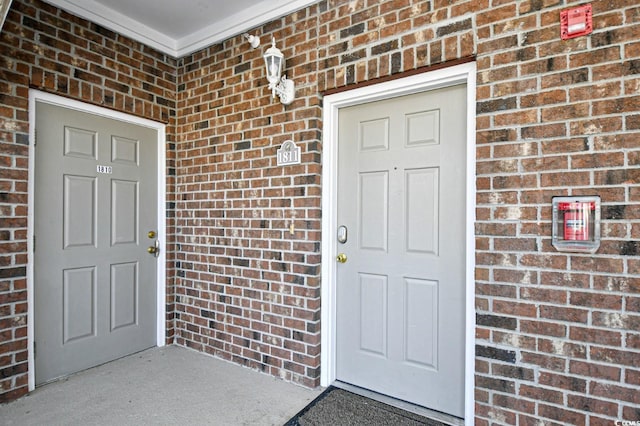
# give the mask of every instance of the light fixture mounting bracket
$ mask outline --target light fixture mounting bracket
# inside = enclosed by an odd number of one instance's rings
[[[288,105],[292,103],[295,97],[295,84],[293,80],[287,79],[286,74],[276,83],[270,83],[269,87],[272,91],[273,98],[279,96],[281,103],[285,105]]]

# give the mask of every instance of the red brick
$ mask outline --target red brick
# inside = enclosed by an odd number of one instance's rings
[[[546,173],[541,175],[541,185],[544,187],[557,187],[580,186],[588,186],[591,182],[591,174],[588,172],[565,172],[563,173]]]
[[[546,372],[541,372],[538,382],[542,385],[548,386],[557,389],[562,389],[583,394],[586,393],[587,387],[587,380],[581,378]]]
[[[621,333],[613,331],[592,328],[576,327],[571,326],[569,336],[573,340],[611,346],[619,346],[622,341],[622,337]]]
[[[536,267],[552,269],[567,269],[567,257],[560,255],[552,255],[524,254],[521,258],[521,265],[529,267]]]
[[[621,368],[613,366],[598,364],[592,362],[577,360],[572,360],[570,363],[570,373],[581,376],[592,377],[616,382],[620,380],[621,374]]]
[[[579,424],[585,424],[586,415],[582,413],[568,410],[544,404],[540,404],[538,413],[541,417],[559,421],[565,423],[578,425]]]
[[[584,359],[587,355],[587,349],[586,345],[568,342],[561,340],[555,340],[539,339],[538,345],[538,349],[540,352],[567,357],[571,359]]]
[[[574,155],[571,156],[571,165],[573,169],[592,168],[597,168],[604,164],[606,164],[612,167],[622,167],[624,164],[624,154],[620,152],[615,153],[602,153],[596,154]]]
[[[565,170],[568,169],[569,157],[563,156],[555,156],[551,157],[548,157],[525,159],[521,161],[522,166],[524,171],[528,172],[535,171]]]
[[[612,273],[623,273],[623,261],[620,259],[600,258],[582,257],[572,256],[572,266],[575,270],[584,271],[599,271],[606,270]]]
[[[536,272],[528,271],[505,269],[495,269],[493,273],[493,279],[497,282],[517,283],[524,284],[538,284],[538,279]],[[497,287],[497,285],[493,284],[492,287]]]
[[[627,335],[626,344],[626,348],[633,350],[637,350],[640,349],[640,334],[634,334],[630,333]]]
[[[640,385],[640,370],[635,370],[627,369],[626,372],[625,379],[624,383],[631,385]]]
[[[626,298],[625,299],[625,307],[627,312],[631,312],[640,313],[640,297],[628,297]]]
[[[620,134],[598,136],[594,137],[594,149],[600,151],[612,150],[627,149],[632,149],[637,147],[637,141],[638,133],[622,133]]]
[[[640,404],[640,392],[638,392],[636,387],[625,387],[612,384],[598,382],[594,381],[590,385],[589,393],[594,396],[609,398],[614,394],[616,400],[630,402],[634,404]]]
[[[526,384],[522,384],[519,388],[518,396],[522,398],[545,401],[549,403],[562,404],[563,402],[563,393],[559,391],[544,387],[533,386]]]
[[[640,293],[640,278],[631,276],[608,276],[596,275],[594,278],[594,287],[595,289],[618,292],[633,293]]]
[[[587,322],[589,312],[587,310],[567,307],[553,306],[540,306],[540,314],[541,318],[545,318],[560,321],[583,323]]]
[[[611,417],[616,417],[618,413],[619,404],[612,402],[599,400],[594,398],[591,398],[580,395],[569,395],[567,404],[568,408],[576,409]]]
[[[612,328],[617,329],[636,330],[640,329],[640,315],[624,314],[617,312],[593,312],[593,325],[596,326]]]
[[[508,410],[515,410],[522,413],[535,414],[535,403],[529,400],[524,399],[520,398],[516,398],[506,395],[498,394],[494,394],[492,401],[495,406],[501,407]]]
[[[635,366],[637,362],[637,353],[629,351],[613,349],[610,348],[596,347],[595,346],[590,348],[589,354],[591,359],[598,362],[606,362],[620,365]]]
[[[536,317],[537,313],[537,309],[536,305],[523,303],[515,303],[512,301],[503,301],[495,300],[493,304],[493,312],[500,314],[511,315],[521,317]]]
[[[566,326],[558,323],[552,322],[536,321],[520,320],[520,327],[522,332],[527,334],[531,334],[543,336],[548,336],[561,337],[566,336],[567,330]]]
[[[640,418],[640,407],[639,409],[637,405],[635,406],[624,406],[622,412],[622,418],[627,419],[635,419]]]
[[[538,426],[541,420],[539,416],[534,417],[521,414],[518,417],[518,424],[524,426]],[[552,426],[563,426],[567,423],[558,422],[554,422],[549,420],[545,420],[545,425]]]

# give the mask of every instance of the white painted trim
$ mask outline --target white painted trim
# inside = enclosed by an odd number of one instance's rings
[[[178,52],[176,40],[159,31],[125,15],[119,13],[113,9],[105,6],[102,2],[91,0],[80,1],[74,0],[44,0],[64,10],[98,24],[115,32],[126,36],[175,57]]]
[[[221,42],[256,27],[302,9],[318,1],[319,0],[263,0],[265,1],[255,3],[251,8],[243,10],[233,15],[213,23],[206,27],[180,39],[177,41],[178,47],[177,58],[194,52],[210,45]],[[269,46],[270,41],[263,38],[261,41],[263,45]]]
[[[232,37],[316,3],[319,0],[264,0],[256,2],[252,6],[230,16],[219,19],[215,16],[211,16],[210,24],[202,28],[196,28],[192,33],[176,38],[170,36],[161,28],[156,28],[142,23],[106,6],[104,0],[44,0],[49,3],[118,33],[136,40],[175,58],[179,58],[211,45],[222,42]],[[178,19],[188,19],[188,12],[186,16]]]
[[[27,272],[28,318],[28,381],[29,391],[33,391],[35,387],[35,362],[33,350],[34,336],[34,286],[33,237],[34,233],[35,155],[35,144],[36,102],[43,102],[126,122],[156,130],[158,137],[158,170],[157,174],[158,186],[158,238],[161,249],[157,264],[157,325],[156,342],[157,346],[165,346],[166,332],[166,197],[166,129],[165,124],[77,101],[40,91],[31,88],[29,92],[29,157],[28,180],[28,203],[27,250],[28,257]]]
[[[475,422],[475,335],[476,322],[475,311],[475,232],[476,210],[476,77],[476,65],[474,61],[467,72],[467,185],[466,237],[467,250],[466,265],[467,286],[466,301],[466,321],[465,382],[465,423],[472,426]]]
[[[335,259],[337,252],[336,241],[334,234],[337,224],[337,169],[338,115],[340,108],[396,97],[463,83],[467,85],[467,178],[466,199],[467,203],[466,220],[466,308],[465,339],[465,423],[470,425],[474,423],[475,322],[475,242],[474,233],[475,211],[475,134],[476,64],[471,62],[386,82],[326,96],[323,100],[323,141],[322,252],[322,296],[321,321],[322,325],[321,344],[321,386],[328,386],[336,380],[336,326],[335,322],[336,290],[336,264]]]

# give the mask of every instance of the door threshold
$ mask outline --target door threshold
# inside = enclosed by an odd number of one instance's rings
[[[374,400],[436,421],[438,421],[453,426],[464,426],[464,420],[438,411],[433,410],[414,404],[375,392],[353,385],[338,381],[332,383],[333,386]]]

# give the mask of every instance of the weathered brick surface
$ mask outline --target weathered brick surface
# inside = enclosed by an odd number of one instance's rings
[[[637,420],[640,373],[640,113],[640,7],[632,2],[593,1],[594,34],[566,41],[560,40],[559,11],[582,3],[574,0],[457,0],[324,1],[255,29],[266,43],[273,35],[286,57],[286,74],[297,83],[297,101],[286,107],[270,99],[262,69],[261,49],[254,50],[239,36],[175,61],[37,1],[17,0],[0,42],[7,51],[2,57],[3,91],[0,113],[5,123],[0,168],[11,177],[0,179],[2,217],[9,225],[0,227],[5,253],[0,256],[3,279],[0,290],[11,302],[0,304],[0,318],[14,319],[13,309],[25,310],[25,257],[27,131],[26,88],[30,85],[172,123],[168,170],[170,198],[168,208],[170,271],[175,271],[175,293],[169,288],[168,305],[170,337],[173,341],[310,386],[318,385],[320,366],[320,248],[321,244],[322,93],[474,56],[477,64],[476,172],[476,372],[475,424],[606,424],[618,419]],[[590,194],[602,196],[602,246],[594,255],[559,253],[551,246],[551,196]],[[276,167],[275,150],[288,138],[302,146],[301,166]],[[12,375],[1,383],[11,399],[25,375],[13,358],[4,365]],[[24,359],[24,337],[6,337],[0,345],[9,356]],[[0,326],[23,336],[24,326]]]
[[[483,274],[477,280],[478,316],[501,315],[514,321],[515,334],[506,339],[501,329],[478,322],[478,345],[516,351],[516,365],[534,370],[533,382],[513,377],[517,401],[533,402],[533,407],[503,403],[511,391],[490,388],[487,401],[476,401],[477,417],[491,424],[528,424],[539,420],[549,424],[603,424],[618,419],[635,420],[624,415],[638,409],[636,376],[640,351],[630,343],[639,325],[634,303],[639,271],[637,257],[637,198],[633,197],[640,182],[636,158],[640,145],[635,120],[640,79],[636,65],[640,9],[634,3],[593,1],[594,34],[562,42],[559,37],[559,12],[579,2],[552,1],[548,2],[522,1],[509,18],[494,15],[484,23],[476,17],[478,40],[478,152],[476,172],[479,184],[477,236],[484,244],[477,246],[476,261]],[[550,244],[550,203],[552,195],[601,195],[603,204],[602,245],[595,255],[558,254]],[[507,283],[515,287],[515,294],[484,290]],[[494,370],[484,368],[475,372],[479,378],[495,376]],[[511,48],[498,42],[514,36],[518,43]],[[502,358],[486,357],[491,366],[504,366]]]

